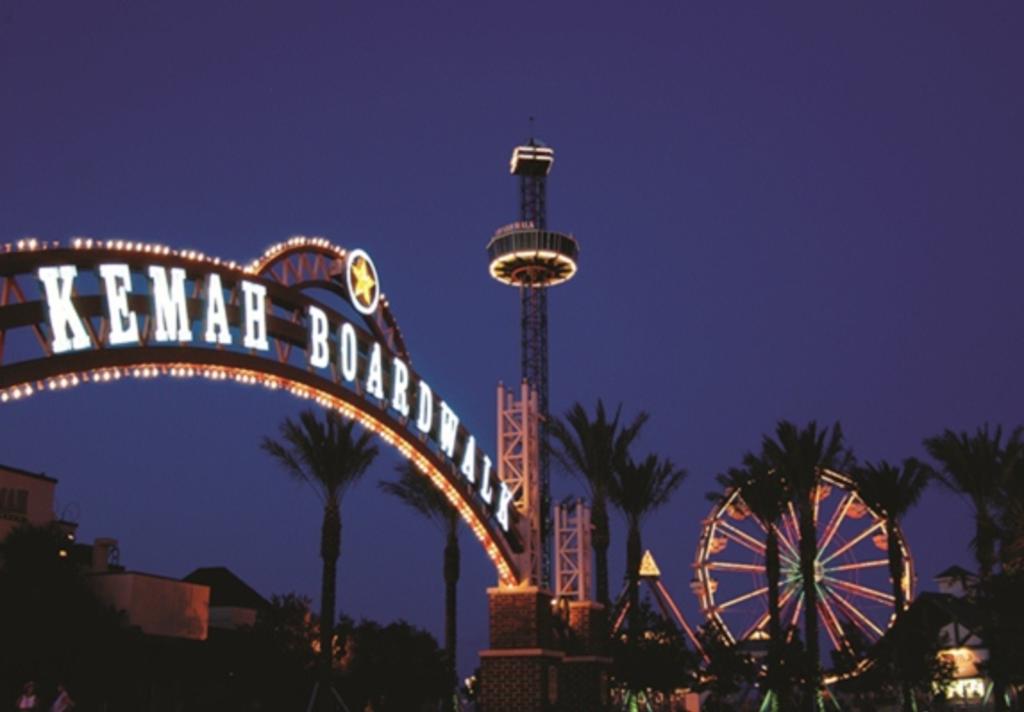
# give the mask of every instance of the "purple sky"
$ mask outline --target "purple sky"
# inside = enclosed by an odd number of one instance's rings
[[[582,246],[581,273],[550,296],[552,406],[557,411],[599,397],[653,414],[639,449],[669,455],[692,473],[673,503],[644,532],[684,613],[698,617],[687,583],[713,474],[735,463],[778,419],[842,421],[857,455],[869,459],[922,455],[920,440],[943,429],[1020,421],[1024,335],[1020,317],[1024,222],[1024,6],[1018,3],[914,2],[893,7],[674,3],[626,11],[621,3],[408,3],[402,10],[364,3],[222,3],[7,1],[0,8],[0,242],[31,235],[63,241],[75,235],[160,242],[243,261],[293,234],[316,234],[372,254],[419,371],[449,397],[493,454],[494,384],[518,379],[518,302],[515,292],[488,279],[484,247],[494,228],[516,218],[515,181],[506,172],[510,149],[528,136],[527,116],[558,155],[549,190],[551,227],[575,233]],[[302,405],[286,396],[230,385],[160,381],[83,388],[2,408],[0,461],[60,477],[60,505],[77,504],[83,538],[117,536],[128,567],[177,577],[203,565],[227,565],[263,593],[318,591],[318,500],[283,476],[256,445]],[[346,499],[339,594],[341,611],[382,620],[403,617],[441,634],[441,536],[376,490],[373,480],[390,475],[391,456]],[[970,565],[967,503],[934,489],[905,525],[924,589],[938,570],[956,562]],[[463,672],[471,670],[486,639],[484,588],[495,579],[484,553],[466,537],[460,618]],[[622,571],[623,530],[617,521],[613,543],[614,582]],[[574,487],[562,477],[556,495]]]

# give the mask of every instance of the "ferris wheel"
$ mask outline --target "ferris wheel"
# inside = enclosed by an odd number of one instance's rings
[[[832,649],[859,656],[865,647],[881,638],[894,619],[895,605],[888,565],[886,524],[882,516],[863,501],[850,478],[836,471],[821,470],[818,476],[814,508],[818,547],[816,570],[819,627]],[[750,512],[738,490],[731,490],[714,506],[705,521],[697,549],[693,587],[705,616],[715,621],[732,644],[767,640],[769,619],[765,562],[766,529]],[[799,627],[803,618],[804,599],[799,564],[799,533],[796,509],[791,503],[778,525],[780,564],[780,617],[783,628]],[[898,532],[898,541],[904,558],[900,581],[907,604],[911,600],[914,581],[912,559],[904,538]],[[820,648],[828,655],[828,646]]]

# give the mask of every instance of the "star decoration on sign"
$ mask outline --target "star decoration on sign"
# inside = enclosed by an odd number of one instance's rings
[[[361,257],[358,257],[353,264],[352,273],[355,278],[356,283],[353,290],[357,299],[364,305],[368,306],[373,303],[374,298],[374,294],[377,284],[368,261]]]

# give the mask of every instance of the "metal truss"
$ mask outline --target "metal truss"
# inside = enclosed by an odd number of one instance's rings
[[[538,410],[540,416],[538,477],[540,494],[538,503],[541,513],[540,529],[541,545],[541,581],[546,586],[551,582],[551,538],[552,524],[551,520],[552,504],[550,496],[550,460],[546,422],[549,414],[548,333],[547,287],[543,284],[526,284],[521,287],[521,356],[522,378],[534,388],[537,394]]]
[[[344,278],[344,251],[321,238],[297,237],[268,249],[261,258],[254,261],[249,267],[253,273],[286,287],[293,287],[302,290],[322,289],[335,294],[347,302],[349,298]],[[363,317],[366,326],[383,345],[411,365],[412,361],[400,329],[385,296],[382,295],[380,307],[373,315]]]
[[[554,562],[555,568],[555,598],[582,601],[591,599],[591,561],[592,561],[590,508],[582,498],[561,502],[555,510],[555,534],[556,550]]]
[[[547,230],[546,211],[546,173],[538,175],[520,174],[520,219],[532,223],[536,229]]]
[[[514,508],[520,513],[520,538],[523,543],[520,567],[524,580],[534,585],[541,584],[541,568],[543,560],[541,549],[541,499],[539,475],[539,420],[537,392],[524,380],[520,385],[519,394],[499,384],[497,391],[498,455],[498,476],[512,492]]]
[[[539,451],[539,506],[541,510],[540,531],[541,549],[540,582],[546,586],[551,584],[551,539],[550,458],[548,453],[546,421],[549,413],[547,271],[537,270],[534,281],[526,280],[520,288],[521,310],[521,377],[535,389],[538,397],[538,408],[541,419]],[[546,173],[538,175],[520,174],[520,220],[534,224],[535,228],[542,231],[547,229],[546,207]]]

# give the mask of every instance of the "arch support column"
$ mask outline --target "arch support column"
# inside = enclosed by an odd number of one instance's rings
[[[480,712],[600,712],[608,706],[608,677],[611,661],[606,655],[607,639],[604,607],[588,600],[569,602],[566,621],[559,615],[550,592],[536,587],[488,588],[490,629],[490,648],[481,652]]]
[[[556,632],[556,617],[552,610],[551,593],[533,586],[510,588],[488,588],[490,632],[490,648],[481,652],[481,671],[480,712],[553,712],[560,709],[560,668],[565,655],[562,642]]]
[[[602,604],[589,600],[575,600],[568,604],[568,621],[571,637],[566,657],[562,661],[561,677],[563,697],[563,706],[559,709],[565,712],[589,712],[593,710],[607,710],[609,703],[609,685],[612,660],[608,654],[608,633],[606,609]]]

